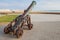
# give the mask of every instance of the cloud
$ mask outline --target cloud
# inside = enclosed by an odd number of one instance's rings
[[[25,6],[24,3],[13,2],[11,3],[4,2],[0,2],[0,9],[4,9],[2,8],[7,9],[20,9],[18,8],[23,9],[24,9]]]
[[[5,2],[5,0],[4,1],[0,1],[0,8],[2,9],[3,8],[14,9],[26,9],[29,5],[31,3],[28,3],[32,1],[30,0],[29,1],[29,2],[26,0],[18,1],[20,0],[12,0],[14,1],[10,0],[11,1],[7,0]]]
[[[0,3],[0,6],[5,6],[3,7],[10,5],[6,3]]]
[[[48,2],[44,5],[42,5],[42,9],[43,8],[46,10],[60,10],[60,3],[58,2]]]
[[[42,10],[60,10],[60,1],[56,0],[41,0],[43,1],[38,2],[40,1],[37,1],[37,5],[35,6],[34,10],[39,10],[37,11]]]
[[[0,3],[0,8],[4,8],[15,9],[23,9],[23,10],[27,8],[30,4],[32,1],[33,0],[2,0],[4,1],[1,0]],[[60,10],[60,0],[35,0],[37,3],[35,7],[34,6],[33,10]]]

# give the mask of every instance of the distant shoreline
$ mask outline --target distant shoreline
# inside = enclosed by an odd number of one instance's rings
[[[60,12],[28,12],[31,14],[60,14]],[[0,12],[0,14],[21,14],[25,12],[23,12]]]

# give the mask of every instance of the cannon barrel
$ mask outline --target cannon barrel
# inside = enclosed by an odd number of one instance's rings
[[[32,2],[29,7],[25,10],[24,9],[24,13],[22,15],[23,18],[30,13],[28,13],[34,6],[35,4],[36,6],[36,1],[32,1]],[[18,18],[18,17],[21,15],[17,16],[14,20]]]
[[[26,17],[25,16],[29,14],[28,11],[29,13],[30,9],[31,11],[34,6],[35,4],[36,6],[36,1],[32,1],[32,2],[29,7],[25,10],[24,9],[24,13],[22,14],[22,18]],[[12,22],[17,19],[17,18],[21,16],[21,15],[20,15],[16,17]]]
[[[24,17],[30,13],[28,13],[31,9],[32,11],[32,8],[36,5],[36,1],[32,1],[32,2],[29,7],[25,10],[24,9],[23,17]]]

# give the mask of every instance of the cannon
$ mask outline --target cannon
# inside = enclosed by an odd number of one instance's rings
[[[32,1],[32,2],[29,7],[25,10],[24,9],[24,13],[18,16],[12,21],[4,28],[4,33],[7,34],[11,32],[12,34],[13,32],[13,36],[14,35],[18,38],[22,36],[23,34],[23,28],[25,24],[28,28],[30,31],[33,27],[33,23],[32,25],[31,20],[29,13],[29,11],[33,8],[36,3],[36,1]]]

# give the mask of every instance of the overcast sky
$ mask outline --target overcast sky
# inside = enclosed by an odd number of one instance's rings
[[[0,0],[0,9],[16,9],[23,10],[27,8],[31,3],[33,0]],[[37,3],[35,7],[32,9],[37,11],[44,10],[60,10],[60,0],[35,0]]]

